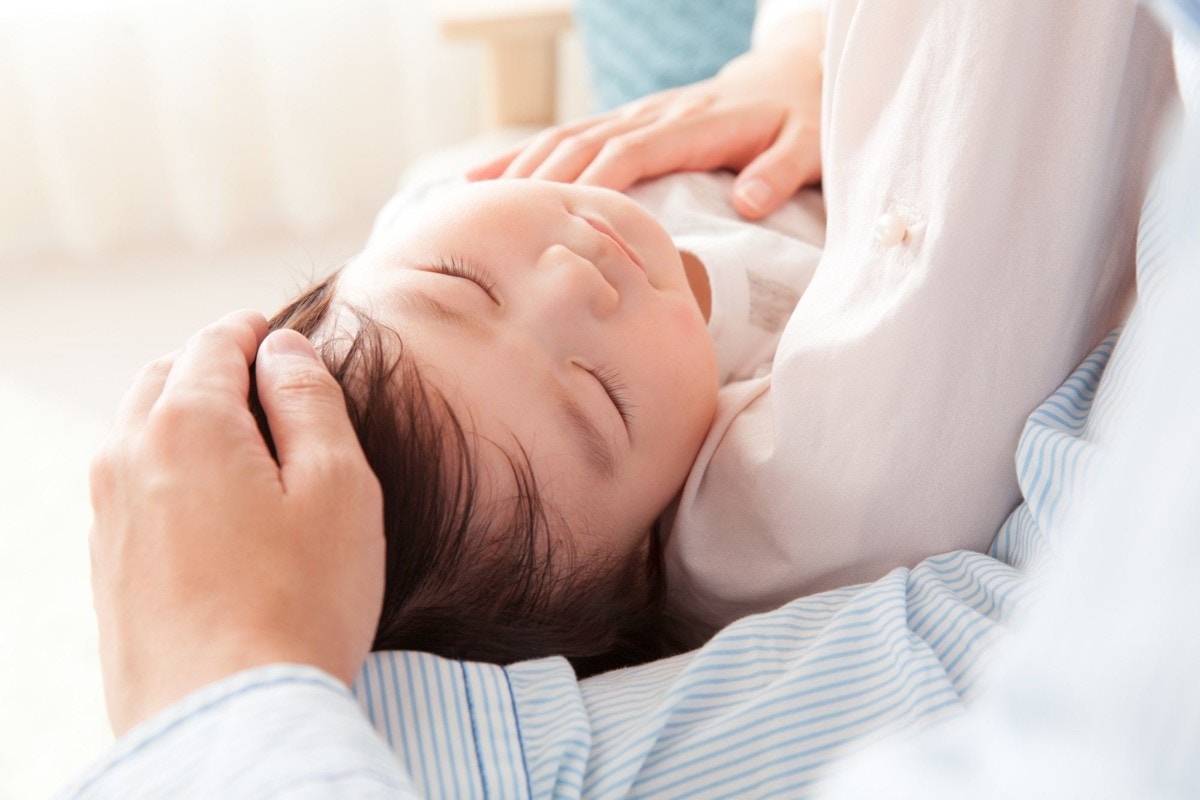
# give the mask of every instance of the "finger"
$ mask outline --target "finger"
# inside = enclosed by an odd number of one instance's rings
[[[179,350],[154,361],[141,368],[123,397],[118,408],[115,425],[115,433],[120,434],[134,430],[143,423],[161,394]]]
[[[608,140],[601,148],[599,153],[576,179],[576,183],[623,191],[641,180],[685,169],[703,169],[708,167],[696,166],[692,148],[695,140],[689,133],[692,124],[674,119],[660,121]]]
[[[465,171],[464,176],[470,181],[488,180],[500,177],[508,166],[524,149],[530,145],[531,140],[525,140],[519,144],[504,151],[487,161],[469,168]]]
[[[522,178],[529,177],[559,145],[566,138],[577,135],[608,119],[610,115],[602,115],[583,119],[569,124],[546,129],[534,136],[520,154],[516,156],[504,170],[500,177],[509,178]]]
[[[249,365],[253,362],[259,343],[267,333],[267,322],[260,312],[242,310],[232,313],[202,329],[189,340],[176,360],[165,382],[161,395],[164,399],[173,395],[202,394],[214,394],[227,397],[244,404],[249,392]]]
[[[784,124],[777,139],[740,172],[732,190],[731,201],[735,209],[747,219],[759,219],[778,209],[804,185],[815,181],[820,175],[819,129],[815,125],[797,117],[790,117]]]
[[[346,456],[362,462],[361,451],[347,412],[341,387],[318,358],[308,340],[296,331],[278,330],[269,335],[260,346],[256,370],[258,396],[266,415],[281,469],[285,491],[303,486],[321,469],[343,463]]]
[[[530,178],[563,182],[574,182],[594,160],[608,142],[647,126],[653,118],[648,116],[627,116],[623,115],[596,124],[585,130],[563,138],[556,147],[532,173]]]

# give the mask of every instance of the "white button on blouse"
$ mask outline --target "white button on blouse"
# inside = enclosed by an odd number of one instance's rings
[[[907,221],[897,211],[893,210],[881,216],[875,224],[875,236],[877,243],[884,247],[891,248],[903,242],[907,236],[908,232]]]

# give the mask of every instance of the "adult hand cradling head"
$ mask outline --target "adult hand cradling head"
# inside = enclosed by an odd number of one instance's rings
[[[369,649],[382,602],[384,549],[381,493],[350,426],[341,391],[301,334],[282,330],[266,338],[266,320],[255,312],[236,312],[197,333],[180,352],[144,368],[122,402],[111,440],[93,462],[91,481],[95,518],[91,533],[92,580],[107,706],[117,735],[200,686],[250,667],[276,662],[311,663],[350,684]],[[251,370],[256,357],[258,393],[273,435],[278,461],[272,458],[247,405]]]

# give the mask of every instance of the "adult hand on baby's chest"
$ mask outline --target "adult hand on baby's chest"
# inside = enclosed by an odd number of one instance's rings
[[[468,171],[468,178],[524,177],[601,186],[623,191],[641,180],[674,172],[730,169],[740,173],[730,200],[746,218],[760,219],[787,201],[800,187],[820,180],[820,127],[824,14],[809,14],[790,19],[788,29],[776,33],[763,44],[729,63],[715,77],[687,86],[656,93],[606,113],[545,130],[526,143]]]

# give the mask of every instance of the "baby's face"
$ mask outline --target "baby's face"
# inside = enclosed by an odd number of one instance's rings
[[[507,505],[516,490],[503,452],[527,452],[544,501],[567,523],[579,558],[602,552],[626,554],[642,544],[654,521],[681,488],[713,417],[717,387],[716,359],[706,326],[684,274],[679,253],[661,225],[633,200],[610,190],[528,180],[504,180],[465,185],[444,192],[395,225],[343,270],[337,295],[397,332],[428,380],[444,394],[475,444],[474,453],[485,500]]]

